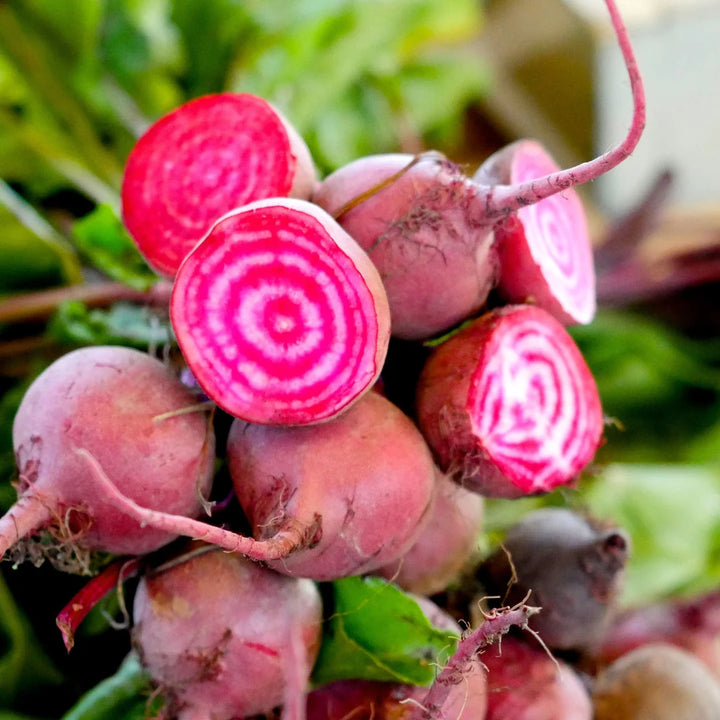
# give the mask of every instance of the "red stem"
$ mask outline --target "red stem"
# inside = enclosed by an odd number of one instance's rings
[[[404,720],[433,720],[441,717],[441,711],[453,687],[461,681],[468,668],[475,660],[479,652],[498,640],[513,626],[526,627],[530,617],[538,613],[541,609],[523,604],[511,608],[507,607],[493,611],[481,625],[461,640],[455,652],[433,683],[421,704],[415,706]]]
[[[86,449],[76,449],[77,453],[85,458],[93,471],[96,480],[106,495],[110,497],[119,511],[131,517],[143,526],[147,526],[173,534],[187,537],[220,547],[231,552],[237,552],[253,560],[266,561],[284,558],[294,551],[307,546],[315,540],[320,530],[320,519],[318,515],[310,526],[289,523],[271,538],[260,541],[195,519],[142,507],[120,492],[104,471],[96,459]]]
[[[80,624],[100,600],[125,580],[138,574],[141,564],[139,558],[121,558],[108,565],[100,574],[90,580],[83,587],[61,611],[56,618],[56,625],[60,630],[66,650],[70,652],[74,645],[74,634]]]
[[[617,146],[593,160],[523,183],[508,185],[487,186],[486,212],[488,217],[500,216],[514,212],[525,206],[533,204],[575,185],[587,182],[597,178],[615,167],[630,155],[635,148],[644,130],[646,119],[646,99],[642,80],[628,33],[614,0],[605,0],[630,80],[634,106],[632,123],[626,138]]]

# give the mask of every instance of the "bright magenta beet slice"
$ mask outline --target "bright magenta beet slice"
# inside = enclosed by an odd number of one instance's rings
[[[511,497],[548,492],[558,486],[573,483],[593,458],[602,437],[603,415],[595,381],[579,350],[563,326],[546,311],[531,305],[515,305],[494,311],[471,323],[436,348],[423,369],[418,388],[417,405],[419,425],[442,467],[467,488],[488,496]]]
[[[510,303],[531,302],[548,311],[564,324],[587,324],[593,319],[596,308],[596,284],[592,246],[582,201],[572,186],[560,192],[521,209],[494,227],[500,261],[499,293]],[[538,142],[522,139],[504,148],[488,158],[475,175],[475,180],[491,184],[515,185],[531,181],[558,171],[559,167]]]
[[[154,123],[139,140],[128,157],[122,185],[122,215],[127,228],[147,262],[157,271],[168,276],[174,275],[182,261],[218,218],[236,207],[260,199],[282,196],[309,198],[316,179],[315,170],[307,146],[290,124],[270,103],[252,94],[224,93],[200,97],[177,108]]]
[[[378,273],[364,251],[325,211],[306,201],[281,198],[255,202],[223,216],[187,258],[177,273],[171,301],[171,319],[182,353],[201,387],[225,412],[249,422],[284,425],[310,424],[334,417],[372,387],[379,374],[386,355],[390,329],[387,298]]]

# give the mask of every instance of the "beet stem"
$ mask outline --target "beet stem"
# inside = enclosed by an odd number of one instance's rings
[[[111,498],[117,509],[131,517],[144,527],[148,527],[212,544],[231,552],[236,552],[254,560],[266,561],[284,558],[294,551],[310,544],[319,532],[320,520],[319,515],[310,526],[289,525],[279,530],[274,537],[261,541],[194,519],[142,507],[121,492],[110,479],[92,454],[81,448],[74,450],[87,461],[104,493]]]
[[[0,520],[0,560],[7,551],[19,541],[50,522],[53,514],[43,501],[35,494],[31,492],[20,497],[17,501]]]
[[[605,0],[623,57],[630,80],[634,107],[631,127],[625,139],[615,147],[590,161],[526,182],[510,185],[498,185],[487,188],[486,213],[488,217],[495,217],[514,212],[525,206],[533,204],[575,185],[584,183],[595,179],[617,166],[633,152],[644,130],[646,119],[646,99],[642,79],[626,27],[618,10],[614,0]]]
[[[120,558],[103,569],[101,573],[87,582],[56,617],[56,624],[62,634],[63,642],[68,653],[72,650],[74,643],[74,634],[81,623],[98,602],[115,588],[119,588],[125,580],[138,574],[140,567],[140,560],[136,558]]]
[[[441,717],[442,708],[449,696],[452,687],[461,682],[466,671],[475,660],[480,651],[497,641],[514,626],[526,628],[530,617],[540,612],[540,608],[521,604],[517,606],[502,608],[487,614],[483,623],[460,641],[456,651],[434,681],[421,704],[412,708],[405,720],[433,720]]]

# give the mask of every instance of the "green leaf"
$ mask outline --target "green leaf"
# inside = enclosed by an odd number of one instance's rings
[[[103,681],[87,693],[60,720],[145,720],[157,713],[159,700],[149,704],[151,686],[149,677],[134,654],[129,654],[116,673]]]
[[[168,320],[160,317],[149,308],[121,302],[115,304],[107,310],[99,309],[90,309],[79,301],[67,301],[61,305],[51,319],[48,328],[49,337],[61,344],[70,345],[124,345],[144,349],[165,345],[173,341],[172,331]]]
[[[582,495],[591,513],[601,518],[611,519],[629,532],[633,545],[625,581],[623,600],[626,605],[642,605],[673,595],[698,593],[716,587],[720,581],[720,564],[718,560],[718,541],[720,537],[720,470],[716,467],[663,464],[612,464],[601,475],[582,489]]]
[[[158,280],[157,276],[147,265],[112,207],[108,205],[98,205],[95,210],[73,224],[73,238],[78,249],[92,265],[113,279],[139,290],[147,290]]]
[[[321,684],[341,679],[359,678],[422,685],[429,685],[435,676],[437,664],[447,659],[456,646],[457,638],[446,631],[433,627],[416,602],[396,587],[379,578],[350,577],[333,583],[334,611],[325,630],[323,644],[313,672],[313,682]]]

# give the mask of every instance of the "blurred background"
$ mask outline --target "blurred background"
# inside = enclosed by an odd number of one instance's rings
[[[15,498],[11,422],[23,392],[33,377],[58,355],[83,344],[120,343],[146,349],[172,341],[168,326],[151,317],[144,302],[155,277],[135,251],[119,220],[119,189],[126,156],[141,133],[157,118],[194,96],[226,90],[260,94],[281,109],[306,140],[322,175],[359,156],[387,151],[437,149],[472,172],[492,152],[517,137],[535,137],[565,166],[591,158],[621,140],[632,118],[629,85],[602,0],[229,0],[6,0],[0,4],[0,505],[5,510]],[[635,548],[624,598],[628,605],[715,588],[720,572],[720,183],[718,172],[720,97],[714,90],[720,71],[720,2],[713,0],[628,0],[618,3],[628,22],[648,94],[648,127],[637,151],[620,167],[581,192],[588,211],[596,247],[600,312],[592,325],[571,330],[597,379],[608,420],[607,439],[591,475],[578,488],[539,499],[489,502],[483,543],[489,546],[509,523],[537,504],[574,504],[619,521],[631,532]],[[106,613],[118,615],[111,603],[91,616],[70,656],[64,649],[53,618],[85,581],[42,566],[3,562],[0,583],[0,718],[62,718],[81,695],[115,672],[129,648],[128,634],[111,628]]]

